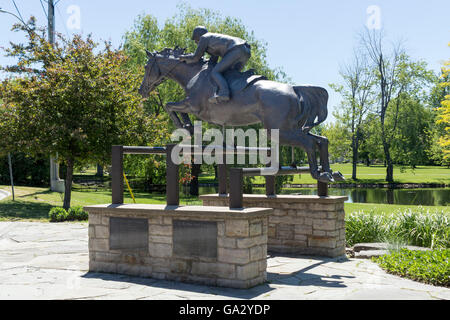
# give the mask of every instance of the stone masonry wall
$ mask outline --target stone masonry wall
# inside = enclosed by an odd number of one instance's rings
[[[244,197],[244,207],[251,207],[256,206],[260,207],[273,208],[273,212],[269,217],[268,240],[268,252],[302,254],[335,257],[345,254],[345,221],[344,202],[348,197],[325,197],[297,195],[278,195],[273,197],[262,195],[246,195]],[[228,197],[212,194],[199,196],[205,206],[228,206]]]
[[[231,210],[227,208],[199,207],[197,211],[191,207],[179,207],[175,210],[169,210],[164,206],[148,205],[143,209],[141,204],[138,210],[131,205],[122,205],[117,208],[94,206],[84,208],[89,212],[89,271],[116,273],[139,276],[237,288],[247,288],[266,282],[266,270],[268,223],[267,215],[272,211],[263,208],[248,210],[244,212],[240,210]],[[217,258],[183,256],[177,256],[173,254],[173,227],[172,223],[174,219],[180,220],[203,221],[217,221]],[[110,217],[139,218],[148,218],[148,250],[110,250],[109,244],[110,228],[109,223]]]

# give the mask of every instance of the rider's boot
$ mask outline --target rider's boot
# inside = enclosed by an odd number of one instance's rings
[[[218,72],[213,72],[211,75],[213,79],[216,83],[219,88],[218,93],[216,93],[211,97],[207,100],[211,103],[216,103],[225,102],[230,100],[230,95],[228,85],[224,77]]]

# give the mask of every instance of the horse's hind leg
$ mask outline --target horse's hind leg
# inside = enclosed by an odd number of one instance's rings
[[[320,163],[322,167],[322,171],[329,172],[331,173],[330,165],[329,164],[328,143],[328,139],[325,137],[317,135],[310,133],[307,134],[311,136],[314,138],[314,139],[317,145],[319,151],[320,159]]]
[[[307,154],[309,166],[310,166],[310,173],[313,178],[323,182],[328,182],[333,181],[331,174],[327,172],[320,173],[318,169],[317,161],[315,153],[315,148],[317,143],[314,137],[310,135],[304,133],[297,129],[293,130],[280,130],[279,133],[280,145],[286,145],[298,147],[302,148]]]
[[[333,177],[336,181],[341,181],[346,179],[343,176],[339,171],[333,172],[330,167],[329,162],[328,144],[328,139],[325,137],[309,133],[307,134],[311,136],[315,139],[318,149],[319,149],[320,159],[320,163],[322,167],[322,171],[325,172],[329,172]]]

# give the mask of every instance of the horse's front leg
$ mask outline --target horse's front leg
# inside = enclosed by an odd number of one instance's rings
[[[170,102],[166,104],[166,106],[169,111],[179,112],[188,113],[188,112],[190,108],[187,102],[187,100],[181,100],[183,101],[175,102]]]
[[[192,135],[193,133],[193,126],[191,121],[188,115],[188,111],[190,110],[190,107],[186,100],[182,100],[184,101],[176,102],[170,102],[166,104],[166,108],[167,112],[171,115],[172,120],[174,120],[175,125],[179,128],[184,128],[188,130]],[[181,117],[183,121],[181,121],[176,113],[176,112],[180,112]],[[176,120],[173,119],[176,118]]]

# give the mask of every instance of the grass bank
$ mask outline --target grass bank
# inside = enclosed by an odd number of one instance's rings
[[[404,167],[396,165],[394,168],[394,182],[400,184],[441,184],[450,185],[450,168],[439,166],[419,166],[414,169]],[[385,179],[386,173],[386,168],[381,165],[373,165],[368,167],[364,165],[360,164],[357,167],[357,176],[358,180],[351,180],[352,169],[352,165],[349,163],[345,164],[335,164],[331,165],[332,170],[341,172],[347,180],[341,183],[350,184],[356,183],[359,184],[384,184],[388,183]],[[316,181],[308,174],[304,174],[302,175],[295,175],[291,184],[316,184]],[[214,183],[214,175],[208,173],[204,173],[199,178],[202,183]],[[255,177],[254,184],[264,184],[264,177]]]
[[[62,206],[63,202],[63,195],[57,192],[51,192],[48,188],[28,187],[15,187],[15,201],[12,201],[12,196],[0,201],[0,220],[37,220],[48,221],[48,211],[53,207]],[[103,190],[73,190],[72,197],[71,206],[83,206],[90,205],[111,203],[111,192]],[[142,192],[135,192],[134,195],[137,203],[160,204],[165,204],[165,194],[150,194]],[[180,196],[180,204],[185,205],[190,205],[201,204],[197,197]],[[124,192],[124,203],[134,203],[128,192]],[[6,186],[0,186],[1,189],[10,191],[10,187]]]

